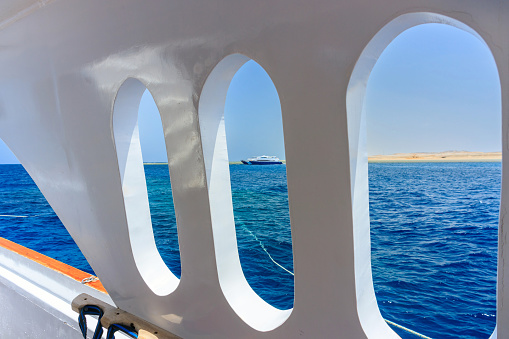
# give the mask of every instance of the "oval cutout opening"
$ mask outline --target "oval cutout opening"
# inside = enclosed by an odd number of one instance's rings
[[[370,76],[366,94],[366,106],[368,154],[373,156],[369,168],[373,282],[382,317],[431,337],[461,337],[465,332],[477,338],[488,338],[495,328],[498,219],[500,199],[501,161],[489,162],[492,153],[483,155],[479,152],[501,152],[501,101],[497,69],[490,51],[483,43],[470,34],[454,27],[438,24],[426,24],[408,29],[395,38],[381,55]],[[400,334],[405,334],[399,328],[393,329]]]
[[[405,14],[393,20],[378,32],[366,47],[359,58],[351,76],[347,92],[347,106],[350,158],[352,199],[355,253],[355,265],[356,285],[358,306],[357,310],[364,330],[368,336],[378,336],[382,333],[388,336],[395,336],[394,332],[386,323],[380,313],[374,291],[372,274],[371,267],[371,250],[370,229],[368,187],[368,167],[366,141],[367,136],[365,96],[368,80],[372,70],[379,57],[388,45],[399,35],[408,29],[418,25],[431,23],[444,24],[461,29],[477,38],[486,46],[486,42],[473,29],[457,20],[439,14],[422,12]],[[499,85],[498,74],[496,84]]]
[[[148,195],[150,212],[153,232],[157,249],[163,260],[170,270],[180,279],[181,274],[181,269],[179,245],[176,218],[173,200],[171,183],[163,129],[159,110],[150,92],[145,90],[140,102],[138,123],[143,162]]]
[[[148,89],[138,80],[129,77],[122,85],[119,90],[115,101],[113,113],[113,132],[118,161],[129,235],[133,255],[138,271],[149,288],[157,295],[161,296],[171,294],[177,287],[180,281],[175,274],[171,272],[158,251],[154,235],[146,176],[141,145],[138,120],[140,113],[140,103],[143,93]],[[167,185],[170,180],[165,180]]]
[[[270,259],[271,255],[263,244],[256,240],[257,236],[255,229],[251,230],[246,219],[236,221],[234,215],[244,214],[249,216],[250,211],[238,209],[232,201],[232,193],[239,198],[244,194],[251,194],[241,191],[247,187],[241,182],[247,178],[241,173],[243,168],[229,170],[234,166],[250,166],[248,165],[230,165],[227,144],[227,135],[225,111],[225,105],[232,80],[240,68],[251,59],[243,55],[235,54],[223,59],[214,69],[206,80],[199,103],[199,112],[201,136],[206,170],[213,232],[219,280],[223,292],[230,305],[240,318],[253,328],[260,331],[269,331],[281,325],[291,315],[291,309],[281,310],[269,304],[258,295],[250,285],[244,273],[237,245],[237,235],[247,240],[246,247],[256,248],[266,259],[266,263],[276,268],[271,272],[276,272],[281,269]],[[279,180],[282,184],[283,176],[280,172]],[[236,157],[246,157],[243,153]],[[233,123],[232,128],[239,130]],[[231,159],[235,160],[248,160],[246,159]],[[284,171],[282,166],[279,171]]]
[[[284,310],[293,308],[294,291],[292,242],[289,215],[287,183],[281,107],[276,89],[269,76],[261,66],[251,59],[239,69],[233,78],[227,93],[224,116],[228,154],[234,216],[238,250],[242,268],[248,282],[255,292],[263,299],[276,308]],[[262,154],[274,154],[273,158],[269,156],[265,158]]]

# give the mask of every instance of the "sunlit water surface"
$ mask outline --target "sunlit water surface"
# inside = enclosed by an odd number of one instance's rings
[[[373,278],[377,298],[383,317],[434,338],[487,338],[495,326],[495,299],[497,236],[501,167],[500,163],[407,163],[403,164],[369,164],[369,175]],[[232,192],[239,253],[243,269],[249,283],[258,294],[274,306],[285,309],[293,307],[293,265],[285,166],[258,166],[230,165]],[[80,251],[38,189],[21,165],[0,165],[0,235],[13,241],[88,272],[94,273]],[[158,250],[173,273],[179,276],[181,271],[174,211],[167,165],[145,165],[152,219]],[[398,330],[403,339],[416,337]]]

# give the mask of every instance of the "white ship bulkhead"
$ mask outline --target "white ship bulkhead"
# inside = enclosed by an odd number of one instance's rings
[[[290,0],[188,1],[162,0],[3,0],[0,5],[0,136],[28,171],[99,277],[108,294],[96,290],[11,251],[0,248],[0,338],[81,338],[76,313],[71,310],[72,299],[85,292],[184,338],[399,338],[382,318],[376,302],[371,275],[367,169],[363,101],[368,77],[378,57],[389,43],[405,29],[424,23],[444,23],[466,30],[485,42],[496,60],[502,87],[503,167],[497,293],[497,328],[492,338],[509,338],[509,230],[503,222],[509,202],[509,119],[509,2],[504,0],[322,0],[299,2]],[[295,272],[295,308],[283,312],[271,307],[252,290],[242,273],[236,244],[223,115],[227,89],[235,72],[251,58],[266,70],[277,88],[282,108]],[[164,130],[178,226],[182,271],[180,280],[165,266],[156,249],[151,224],[147,222],[148,204],[143,195],[141,151],[133,129],[142,92],[149,89],[160,111]],[[320,167],[308,159],[320,158]]]

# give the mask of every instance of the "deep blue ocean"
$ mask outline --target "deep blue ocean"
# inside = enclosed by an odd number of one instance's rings
[[[374,163],[369,165],[369,174],[373,280],[379,307],[384,318],[433,338],[488,338],[495,326],[495,303],[497,240],[501,169],[501,163]],[[264,166],[230,165],[232,193],[240,259],[248,282],[259,295],[274,306],[284,310],[293,306],[293,266],[285,165]],[[88,272],[93,272],[76,245],[38,189],[21,165],[0,165],[0,236],[13,241]],[[153,227],[158,250],[172,272],[180,277],[180,263],[174,211],[167,165],[145,165]],[[416,337],[397,329],[402,338]]]

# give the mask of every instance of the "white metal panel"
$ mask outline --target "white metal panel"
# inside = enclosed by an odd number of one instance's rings
[[[460,22],[484,39],[494,55],[500,73],[503,98],[503,153],[508,152],[508,46],[509,4],[503,0],[402,0],[374,1],[319,0],[311,2],[280,1],[214,1],[58,0],[0,29],[0,135],[30,173],[99,276],[115,303],[127,310],[185,338],[297,337],[318,338],[370,338],[394,336],[380,317],[373,298],[368,257],[369,231],[356,229],[354,221],[366,220],[366,209],[354,208],[367,197],[358,142],[362,140],[362,118],[347,112],[347,91],[355,64],[372,39],[391,21],[407,13],[436,13],[448,24]],[[221,247],[233,248],[232,240],[223,245],[214,228],[212,210],[218,196],[209,193],[207,145],[198,105],[208,77],[222,60],[233,54],[241,54],[258,62],[269,74],[278,91],[282,107],[295,270],[295,306],[287,320],[262,319],[261,325],[250,322],[234,304],[223,286],[243,284],[238,274],[222,275]],[[178,286],[170,295],[157,296],[140,275],[130,237],[113,134],[113,109],[118,90],[127,78],[139,79],[150,90],[161,113],[168,154],[181,252],[182,276]],[[509,265],[504,218],[509,202],[506,171],[503,175],[500,236],[497,320],[498,337],[509,337],[508,283]],[[373,65],[386,40],[369,57]],[[322,159],[320,167],[308,160],[312,158]]]

